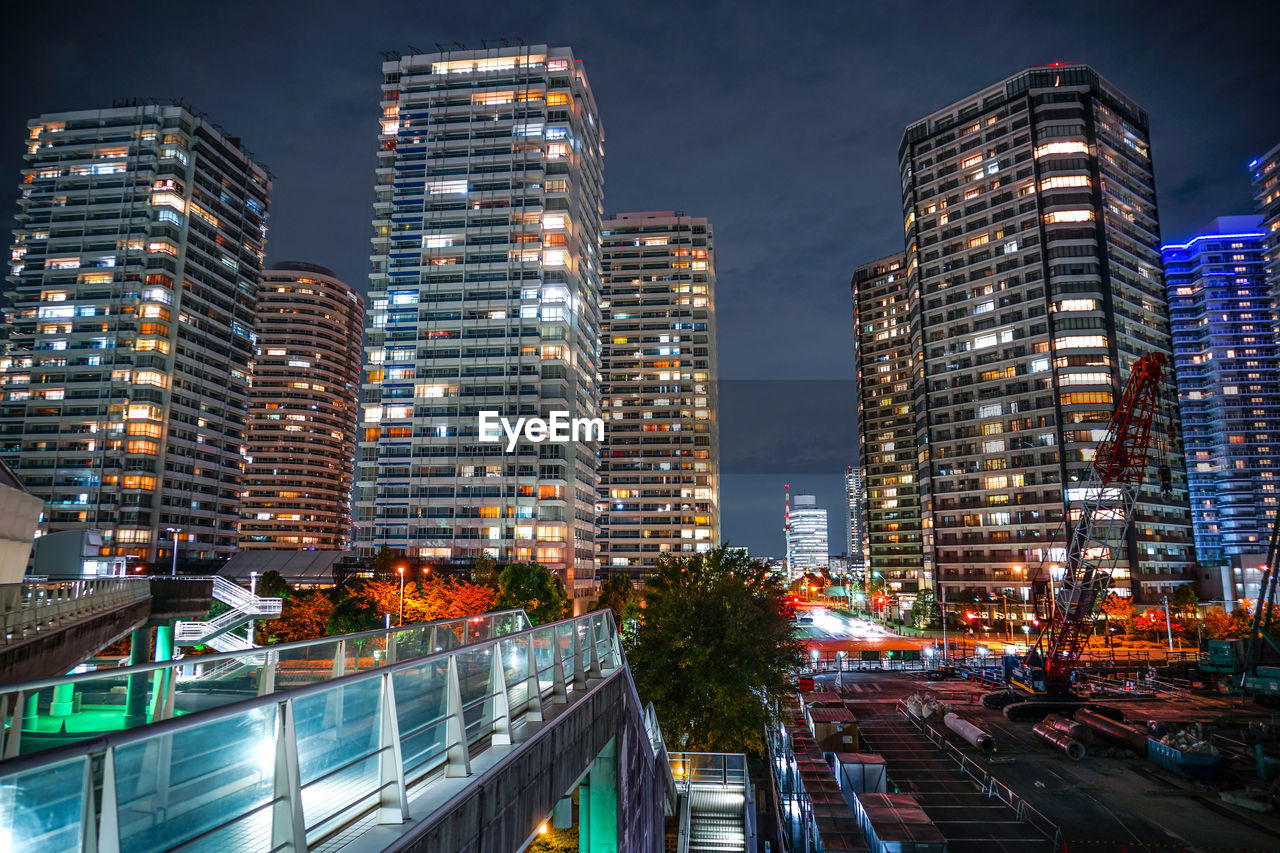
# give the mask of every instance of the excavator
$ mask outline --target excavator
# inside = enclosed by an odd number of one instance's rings
[[[1048,713],[1074,711],[1086,702],[1072,691],[1073,678],[1110,587],[1114,571],[1127,550],[1127,540],[1137,497],[1146,477],[1153,440],[1153,425],[1165,407],[1177,406],[1176,395],[1165,391],[1167,355],[1155,350],[1135,361],[1104,438],[1098,445],[1084,489],[1070,491],[1079,498],[1070,502],[1072,512],[1065,522],[1070,531],[1061,581],[1053,584],[1048,553],[1041,567],[1038,583],[1049,591],[1039,633],[1012,669],[1006,690],[986,694],[982,701],[987,708],[1003,709],[1006,717],[1016,721],[1038,720]],[[1172,490],[1172,473],[1167,461],[1159,463],[1156,475],[1165,494]],[[1158,435],[1155,440],[1157,447],[1176,442],[1175,419],[1170,415],[1165,419],[1168,441]]]

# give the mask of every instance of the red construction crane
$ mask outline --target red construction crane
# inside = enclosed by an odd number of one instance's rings
[[[1010,676],[1011,691],[989,694],[983,701],[990,707],[1006,707],[1033,697],[1071,700],[1071,678],[1093,630],[1099,609],[1111,584],[1113,572],[1126,551],[1128,534],[1138,493],[1146,474],[1152,442],[1152,426],[1161,404],[1160,385],[1165,376],[1166,356],[1157,350],[1134,362],[1129,380],[1115,408],[1107,433],[1099,444],[1084,488],[1068,488],[1068,503],[1076,520],[1066,519],[1071,529],[1062,576],[1051,596],[1050,611],[1042,629]],[[1160,487],[1167,492],[1171,487],[1171,470],[1164,462],[1158,466]],[[1025,703],[1027,714],[1044,713],[1043,703]],[[1047,560],[1041,571],[1052,570]]]

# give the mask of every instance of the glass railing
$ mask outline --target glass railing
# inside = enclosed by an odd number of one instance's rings
[[[511,743],[511,726],[523,719],[541,719],[544,707],[588,688],[590,681],[618,670],[624,663],[611,613],[606,610],[435,653],[422,645],[420,655],[372,668],[237,701],[88,741],[0,762],[0,839],[11,849],[57,853],[87,849],[136,851],[263,851],[310,849],[375,811],[380,824],[408,820],[407,790],[429,778],[471,776],[470,756],[474,747]],[[719,778],[739,772],[707,769]]]
[[[0,687],[0,736],[4,738],[2,757],[9,758],[238,701],[383,667],[390,663],[485,642],[526,629],[531,625],[523,610],[507,611],[237,651],[124,667],[113,667]]]
[[[745,790],[748,778],[745,754],[673,752],[669,753],[668,760],[679,791],[686,793],[691,785],[719,785],[731,790]]]

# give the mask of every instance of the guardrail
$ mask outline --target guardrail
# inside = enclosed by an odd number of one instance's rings
[[[21,583],[0,585],[0,646],[21,642],[41,634],[150,597],[149,583],[132,577],[60,581],[25,581]]]
[[[945,736],[942,732],[920,719],[910,712],[904,700],[900,699],[895,703],[896,710],[919,730],[950,759],[959,765],[959,769],[978,786],[983,794],[1001,801],[1012,809],[1018,819],[1031,825],[1051,840],[1051,850],[1058,850],[1062,844],[1061,829],[1005,784],[991,775]]]
[[[85,743],[0,762],[0,791],[6,793],[0,832],[17,849],[56,853],[85,850],[148,852],[189,846],[231,850],[308,850],[372,813],[380,824],[399,824],[409,819],[407,788],[429,778],[471,776],[470,750],[477,745],[511,743],[511,723],[521,714],[540,719],[544,708],[588,687],[588,680],[624,665],[612,614],[607,610],[520,631],[488,642],[437,653],[176,718],[142,728],[109,734]]]
[[[692,784],[717,784],[727,788],[745,790],[748,780],[746,761],[745,755],[733,753],[710,753],[674,752],[669,754],[668,760],[679,791],[685,794]]]
[[[8,759],[22,753],[23,714],[52,702],[54,690],[81,695],[81,705],[122,712],[121,725],[153,723],[174,716],[179,696],[189,695],[203,708],[233,703],[248,695],[263,696],[288,687],[298,687],[385,666],[398,660],[489,641],[532,627],[523,610],[508,610],[487,614],[301,641],[247,650],[105,669],[4,686],[0,691],[0,729],[5,729],[3,756]],[[143,698],[135,698],[140,716],[125,718],[130,690]],[[95,732],[86,732],[83,738],[92,738]]]

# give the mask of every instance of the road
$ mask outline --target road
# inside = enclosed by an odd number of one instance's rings
[[[879,625],[866,620],[842,616],[824,607],[814,606],[800,612],[812,616],[813,622],[799,624],[799,635],[806,647],[824,652],[864,650],[895,650],[918,649],[932,644],[932,641],[898,636]]]

